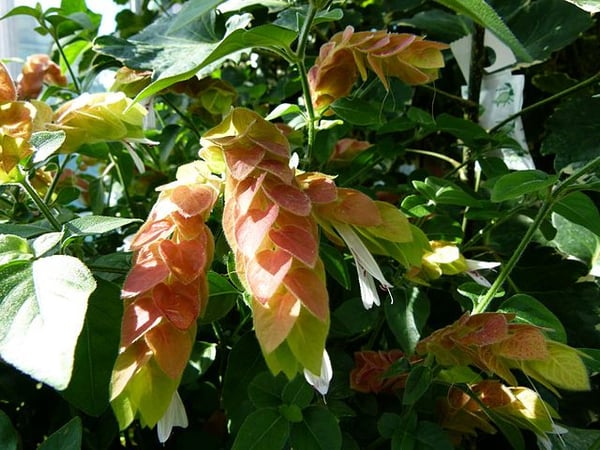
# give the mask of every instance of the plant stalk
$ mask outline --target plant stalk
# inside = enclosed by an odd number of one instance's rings
[[[25,174],[20,181],[20,183],[36,205],[39,210],[45,217],[52,226],[56,231],[62,231],[62,226],[45,203],[44,202],[33,187],[29,182]]]

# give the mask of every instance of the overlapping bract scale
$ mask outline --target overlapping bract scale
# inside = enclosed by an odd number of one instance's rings
[[[208,290],[206,274],[212,260],[214,247],[212,234],[204,222],[210,213],[218,197],[219,184],[202,177],[186,178],[186,174],[194,172],[184,165],[178,174],[180,180],[164,187],[147,220],[138,231],[131,244],[134,255],[133,266],[123,286],[122,295],[125,301],[122,328],[121,346],[111,380],[111,403],[122,428],[128,425],[135,417],[139,417],[144,425],[154,426],[167,409],[189,358],[196,335],[196,320],[205,307],[208,297]]]
[[[313,104],[317,110],[323,111],[334,101],[349,94],[359,75],[365,81],[367,77],[367,68],[373,71],[388,90],[389,88],[388,77],[396,77],[411,86],[431,82],[437,78],[438,69],[445,66],[441,50],[448,48],[446,44],[424,40],[422,37],[404,33],[400,34],[381,31],[355,32],[350,25],[344,31],[336,34],[321,47],[318,58],[308,74]]]

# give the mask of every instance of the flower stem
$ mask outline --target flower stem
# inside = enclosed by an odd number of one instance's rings
[[[36,205],[39,210],[45,217],[52,226],[56,231],[62,231],[62,226],[53,214],[49,208],[44,202],[30,183],[26,175],[20,180],[20,183]]]
[[[310,30],[319,9],[311,1],[309,3],[306,17],[299,34],[298,45],[295,53],[296,61],[296,65],[298,69],[302,88],[304,101],[308,117],[307,119],[308,141],[305,159],[310,165],[312,150],[315,140],[315,112],[312,103],[308,78],[305,62],[306,50]]]
[[[54,30],[54,26],[52,29],[46,28],[49,32],[55,43],[60,54],[62,58],[73,81],[74,88],[77,94],[81,94],[81,88],[73,70],[67,58],[59,39],[55,29]]]

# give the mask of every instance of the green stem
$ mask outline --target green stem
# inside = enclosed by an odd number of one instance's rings
[[[600,166],[600,155],[576,171],[563,181],[550,193],[540,209],[511,257],[503,267],[499,275],[485,295],[473,310],[473,314],[484,312],[504,282],[509,276],[540,226],[543,221],[551,211],[554,205],[560,198],[563,192],[584,175],[593,171],[596,167]]]
[[[448,162],[452,167],[456,169],[456,168],[460,167],[461,163],[450,157],[443,154],[437,152],[417,149],[406,148],[405,152],[411,153],[420,154],[433,157]]]
[[[56,231],[62,231],[62,226],[38,194],[37,192],[29,182],[26,175],[19,181],[21,185],[29,195],[40,211]]]
[[[46,28],[49,32],[54,41],[61,56],[73,81],[74,88],[77,94],[81,94],[81,88],[73,70],[65,54],[59,39],[56,33],[54,28],[50,29]]]
[[[308,41],[309,33],[319,8],[313,6],[313,2],[309,2],[307,14],[306,18],[299,33],[298,44],[295,54],[296,60],[296,65],[298,69],[300,77],[305,105],[308,117],[307,127],[308,131],[308,140],[306,156],[306,160],[310,165],[312,150],[315,140],[315,122],[316,118],[310,93],[310,88],[305,63],[306,49]]]
[[[509,276],[537,231],[543,221],[551,210],[554,202],[550,196],[543,204],[517,247],[511,257],[503,267],[495,281],[484,296],[473,309],[472,313],[476,314],[484,312],[487,308],[504,282]]]
[[[500,122],[490,129],[489,132],[491,134],[499,130],[505,125],[518,117],[530,112],[542,106],[566,96],[595,82],[600,78],[600,71],[591,77],[567,89],[524,108]]]
[[[63,163],[59,165],[56,173],[44,197],[44,202],[48,202],[50,201],[61,175],[65,168],[71,158],[71,155],[67,155],[63,161]]]

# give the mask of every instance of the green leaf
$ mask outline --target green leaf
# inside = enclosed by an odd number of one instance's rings
[[[58,430],[50,435],[44,442],[39,445],[38,450],[80,450],[82,443],[82,426],[81,419],[77,416],[73,418]]]
[[[353,297],[345,301],[332,312],[330,336],[345,337],[355,336],[369,330],[374,324],[377,319],[379,312],[375,309],[365,310],[360,298]]]
[[[75,235],[79,236],[83,236],[106,233],[136,222],[141,222],[141,219],[129,218],[125,218],[106,216],[90,215],[92,216],[85,216],[74,219],[65,224],[65,228]]]
[[[89,297],[96,287],[96,283],[86,266],[78,258],[62,255],[56,255],[36,260],[32,263],[23,263],[0,267],[0,355],[8,362],[34,378],[60,390],[65,389],[71,377],[75,349],[84,321]]]
[[[514,322],[531,324],[537,326],[542,327],[549,338],[555,341],[566,343],[567,339],[566,332],[561,322],[545,305],[535,298],[525,294],[516,294],[503,302],[499,307],[498,312],[509,313],[513,313],[517,315]]]
[[[539,192],[551,186],[557,181],[557,177],[538,170],[524,170],[510,173],[502,176],[497,180],[492,189],[491,198],[492,202],[501,202],[512,199],[516,199],[528,193]]]
[[[255,376],[259,373],[267,369],[253,331],[243,336],[234,346],[229,355],[224,378],[223,387],[223,404],[228,418],[230,422],[230,432],[235,434],[245,418],[254,408],[248,397],[248,386]]]
[[[416,433],[418,417],[413,411],[406,417],[402,417],[399,423],[398,422],[394,424],[395,426],[393,430],[390,429],[386,434],[390,431],[392,432],[391,439],[391,450],[411,450],[415,448],[416,444]],[[378,422],[378,430],[383,431],[379,423]],[[389,428],[392,424],[388,424]]]
[[[407,355],[413,355],[417,343],[421,337],[421,331],[429,315],[430,306],[428,300],[417,287],[408,287],[405,289],[396,291],[393,302],[385,303],[385,312],[386,320],[390,329]]]
[[[322,361],[329,324],[322,322],[306,309],[302,308],[298,317],[293,327],[288,336],[286,341],[294,356],[301,365],[303,367],[314,373],[320,373],[320,369]]]
[[[294,404],[301,408],[307,407],[311,402],[314,396],[314,390],[305,380],[304,376],[298,375],[285,386],[281,396],[283,401],[289,404]]]
[[[309,6],[305,5],[304,6],[288,8],[279,13],[277,18],[273,23],[276,25],[287,28],[295,32],[299,32],[306,18],[308,7]],[[340,21],[343,17],[343,13],[341,9],[336,8],[331,10],[327,9],[318,11],[313,21],[313,25],[335,21]]]
[[[351,124],[361,126],[367,126],[379,124],[381,121],[381,114],[379,110],[369,102],[358,98],[351,99],[347,98],[342,98],[335,101],[331,106],[334,112],[343,120]]]
[[[578,350],[585,354],[587,356],[582,358],[584,363],[586,366],[590,374],[600,373],[600,349],[579,348]]]
[[[56,248],[61,241],[65,233],[59,232],[49,232],[51,233],[46,233],[36,238],[32,241],[31,246],[36,257],[40,257],[45,255],[51,252],[53,253],[58,249]]]
[[[243,423],[232,446],[232,450],[277,450],[282,449],[289,436],[289,424],[287,420],[279,414],[277,410],[273,408],[262,408],[250,414]]]
[[[540,61],[548,59],[552,53],[565,47],[577,39],[582,32],[593,26],[594,21],[590,15],[563,1],[557,0],[538,0],[534,2],[529,2],[519,9],[518,13],[509,20],[509,27],[520,40],[529,53],[535,60]],[[536,27],[530,26],[535,21]],[[543,16],[543,20],[538,19]]]
[[[440,450],[453,450],[454,446],[450,440],[448,433],[435,423],[427,421],[422,421],[418,423],[417,432],[417,441],[423,444],[425,449]]]
[[[582,192],[572,192],[554,205],[553,212],[559,214],[570,221],[576,224],[584,227],[591,231],[600,237],[600,214],[594,202],[587,195]]]
[[[600,131],[596,119],[600,114],[600,98],[590,97],[575,97],[563,101],[556,109],[552,115],[545,123],[547,133],[540,150],[543,155],[555,154],[554,167],[557,172],[571,166],[580,166],[600,155]]]
[[[199,323],[208,324],[225,317],[235,304],[240,295],[240,293],[230,282],[227,278],[213,271],[209,271],[208,275],[209,293],[209,298],[207,306],[202,315],[199,319]]]
[[[532,58],[525,47],[514,35],[494,9],[483,0],[435,0],[439,3],[457,12],[465,15],[491,31],[501,40],[510,47],[514,54],[521,60],[525,62],[531,62]]]
[[[433,379],[433,373],[430,367],[420,364],[422,365],[416,365],[411,371],[407,379],[402,401],[403,405],[414,405],[429,388]]]
[[[276,407],[282,404],[281,394],[286,383],[285,377],[281,374],[275,378],[269,371],[258,373],[248,386],[248,394],[251,401],[257,408],[272,407]]]
[[[584,429],[565,426],[561,423],[561,427],[566,429],[567,432],[563,434],[546,434],[551,443],[553,449],[593,450],[598,450],[600,447],[600,430],[594,429]]]
[[[474,282],[466,282],[458,286],[457,292],[463,296],[471,300],[473,304],[473,306],[477,306],[489,289],[486,287]],[[497,293],[493,297],[503,297],[505,294],[503,290],[499,289]]]
[[[6,223],[0,224],[0,234],[10,234],[18,236],[26,239],[35,237],[40,235],[46,233],[54,231],[52,227],[51,227],[46,223],[39,222],[34,224],[24,224]]]
[[[394,413],[384,412],[379,419],[377,423],[377,428],[380,435],[385,438],[390,439],[396,430],[400,428],[404,428],[407,424],[411,423],[413,430],[416,428],[416,420],[417,418],[415,414],[411,414],[408,419],[404,418],[399,415]]]
[[[289,405],[287,404],[283,404],[278,407],[278,410],[283,417],[291,423],[299,423],[303,421],[303,414],[301,408],[294,404]]]
[[[472,121],[456,117],[443,113],[435,119],[440,130],[451,134],[464,142],[467,146],[475,148],[481,147],[483,143],[487,142],[491,139],[490,135],[480,126]]]
[[[13,425],[8,415],[1,410],[0,411],[0,448],[7,450],[18,450],[19,446],[19,438],[18,434]]]
[[[14,235],[2,234],[0,237],[0,266],[8,265],[13,262],[23,261],[27,261],[32,259],[34,255],[32,250],[26,240],[20,237]]]
[[[61,131],[42,131],[33,133],[29,142],[36,148],[33,158],[33,162],[37,164],[45,160],[57,151],[65,141],[66,135],[64,131],[60,130]]]
[[[336,417],[327,409],[317,406],[312,406],[303,410],[303,415],[304,421],[300,423],[294,423],[291,430],[290,440],[293,448],[305,450],[334,450],[341,449],[342,439],[341,431]]]
[[[196,378],[206,373],[215,361],[217,354],[217,344],[215,343],[200,341],[196,341],[193,347],[188,366],[192,368],[196,374]]]
[[[576,224],[571,221],[566,219],[562,215],[552,214],[552,225],[556,228],[557,232],[551,243],[555,245],[560,251],[566,255],[572,256],[587,264],[589,269],[597,274],[600,269],[600,237],[582,226]]]
[[[263,25],[247,30],[243,30],[249,23],[250,15],[237,16],[237,20],[229,20],[225,36],[221,40],[216,34],[214,12],[211,11],[176,31],[169,30],[174,22],[182,20],[175,16],[164,16],[146,28],[142,32],[131,37],[129,41],[109,36],[104,36],[96,39],[94,48],[97,52],[114,57],[129,67],[137,69],[153,69],[153,82],[137,95],[136,102],[152,95],[176,83],[190,78],[195,75],[201,77],[208,75],[226,58],[234,58],[236,53],[246,49],[259,48],[287,50],[298,34],[290,30],[270,24]]]
[[[324,242],[321,242],[319,248],[319,253],[328,274],[332,277],[343,287],[348,290],[351,288],[351,278],[347,263],[344,258],[343,253],[334,247]]]
[[[41,8],[38,3],[39,8],[35,8],[27,6],[18,6],[12,9],[7,13],[4,16],[0,17],[0,21],[6,18],[19,15],[27,15],[32,17],[38,20],[43,16]]]
[[[412,25],[425,32],[429,39],[445,42],[452,42],[461,38],[474,32],[473,25],[471,21],[463,16],[458,15],[437,9],[432,9],[418,13],[410,19],[402,19],[402,24],[407,23]]]
[[[112,371],[119,347],[121,329],[122,303],[120,296],[120,288],[116,285],[98,278],[97,288],[90,297],[84,325],[78,340],[75,352],[75,361],[71,380],[66,390],[61,393],[69,402],[87,414],[93,416],[100,416],[109,405],[109,387]]]
[[[167,33],[173,33],[191,24],[196,21],[205,20],[203,17],[215,9],[223,0],[192,0],[186,3],[185,3],[168,28]]]

